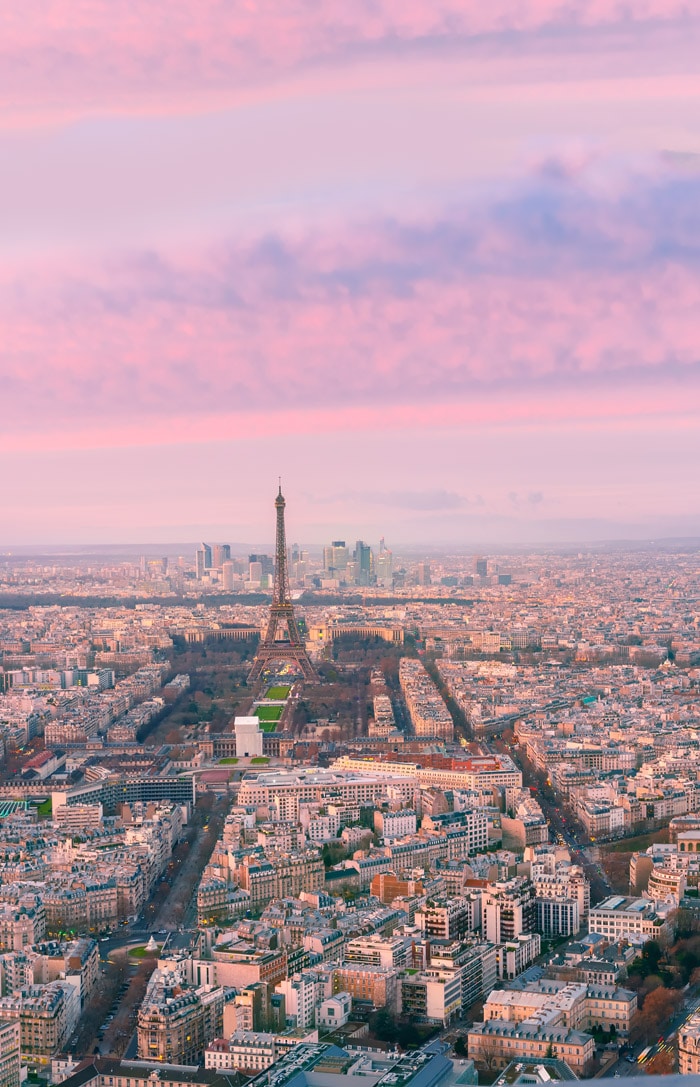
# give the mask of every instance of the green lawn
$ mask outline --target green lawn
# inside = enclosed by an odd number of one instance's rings
[[[273,700],[283,700],[287,699],[291,690],[291,685],[277,685],[269,688],[266,693],[265,698]]]
[[[154,956],[158,954],[162,948],[162,944],[159,944],[157,952],[148,951],[145,945],[140,946],[129,949],[129,956],[134,958],[141,959],[147,956]]]
[[[267,765],[269,762],[269,758],[265,756],[260,756],[258,757],[254,757],[250,759],[251,765]]]
[[[283,707],[279,706],[263,706],[255,707],[254,713],[260,721],[279,721],[283,712]]]
[[[40,818],[49,818],[52,814],[52,801],[50,797],[37,806],[37,813]]]
[[[265,733],[272,733],[276,731],[278,721],[266,721],[262,720],[259,722],[261,731]]]
[[[218,760],[219,765],[234,765],[238,763],[239,759],[236,757],[225,757]]]

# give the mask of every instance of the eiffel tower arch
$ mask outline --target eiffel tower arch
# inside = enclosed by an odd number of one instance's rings
[[[255,659],[247,681],[250,686],[257,682],[265,668],[275,661],[289,661],[295,663],[306,679],[315,680],[317,676],[302,640],[294,612],[289,589],[284,511],[286,503],[281,491],[281,484],[275,501],[276,517],[276,555],[272,604],[265,632],[259,644]]]

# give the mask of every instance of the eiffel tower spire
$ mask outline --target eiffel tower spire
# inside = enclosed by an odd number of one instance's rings
[[[302,641],[292,605],[289,587],[285,525],[285,500],[282,494],[280,478],[278,494],[275,500],[276,518],[276,556],[272,603],[265,633],[260,642],[254,663],[248,678],[248,685],[256,682],[267,665],[274,661],[288,660],[296,663],[306,679],[316,679],[316,674]],[[287,638],[279,636],[286,626]]]

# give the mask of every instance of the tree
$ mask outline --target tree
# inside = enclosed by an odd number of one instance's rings
[[[700,909],[692,908],[684,908],[673,911],[668,918],[672,925],[677,939],[681,940],[696,936],[700,933]]]
[[[674,1073],[674,1062],[672,1053],[667,1050],[664,1050],[653,1055],[649,1061],[645,1064],[645,1073],[652,1075],[662,1075]]]
[[[346,858],[347,852],[344,844],[340,841],[329,841],[324,843],[322,850],[322,856],[326,869],[330,868],[337,864]]]
[[[657,1037],[662,1029],[677,1009],[682,999],[680,992],[668,989],[663,986],[658,986],[646,995],[640,1017],[640,1025],[643,1036],[649,1041]]]
[[[478,1048],[478,1060],[487,1070],[491,1070],[497,1065],[499,1058],[499,1044],[493,1036],[485,1035],[481,1035]]]
[[[649,965],[649,973],[657,973],[658,966],[663,954],[661,947],[655,940],[650,940],[645,943],[642,952],[642,960]]]
[[[460,1057],[466,1057],[468,1052],[466,1043],[464,1038],[461,1034],[456,1040],[453,1048],[456,1055]]]
[[[372,1014],[369,1022],[370,1028],[375,1037],[381,1041],[392,1042],[396,1042],[398,1035],[398,1029],[396,1021],[387,1008],[380,1008]]]

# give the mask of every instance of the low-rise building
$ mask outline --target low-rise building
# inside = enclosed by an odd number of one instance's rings
[[[526,1020],[516,1023],[494,1020],[473,1024],[468,1033],[468,1055],[480,1066],[488,1069],[503,1068],[514,1059],[552,1056],[563,1061],[579,1076],[586,1076],[590,1069],[595,1055],[595,1042],[591,1035],[564,1027],[540,1027],[538,1023]]]
[[[612,896],[591,909],[589,915],[589,932],[602,934],[611,942],[642,937],[657,939],[670,931],[666,917],[659,914],[656,904],[648,899],[630,898],[623,896]]]

